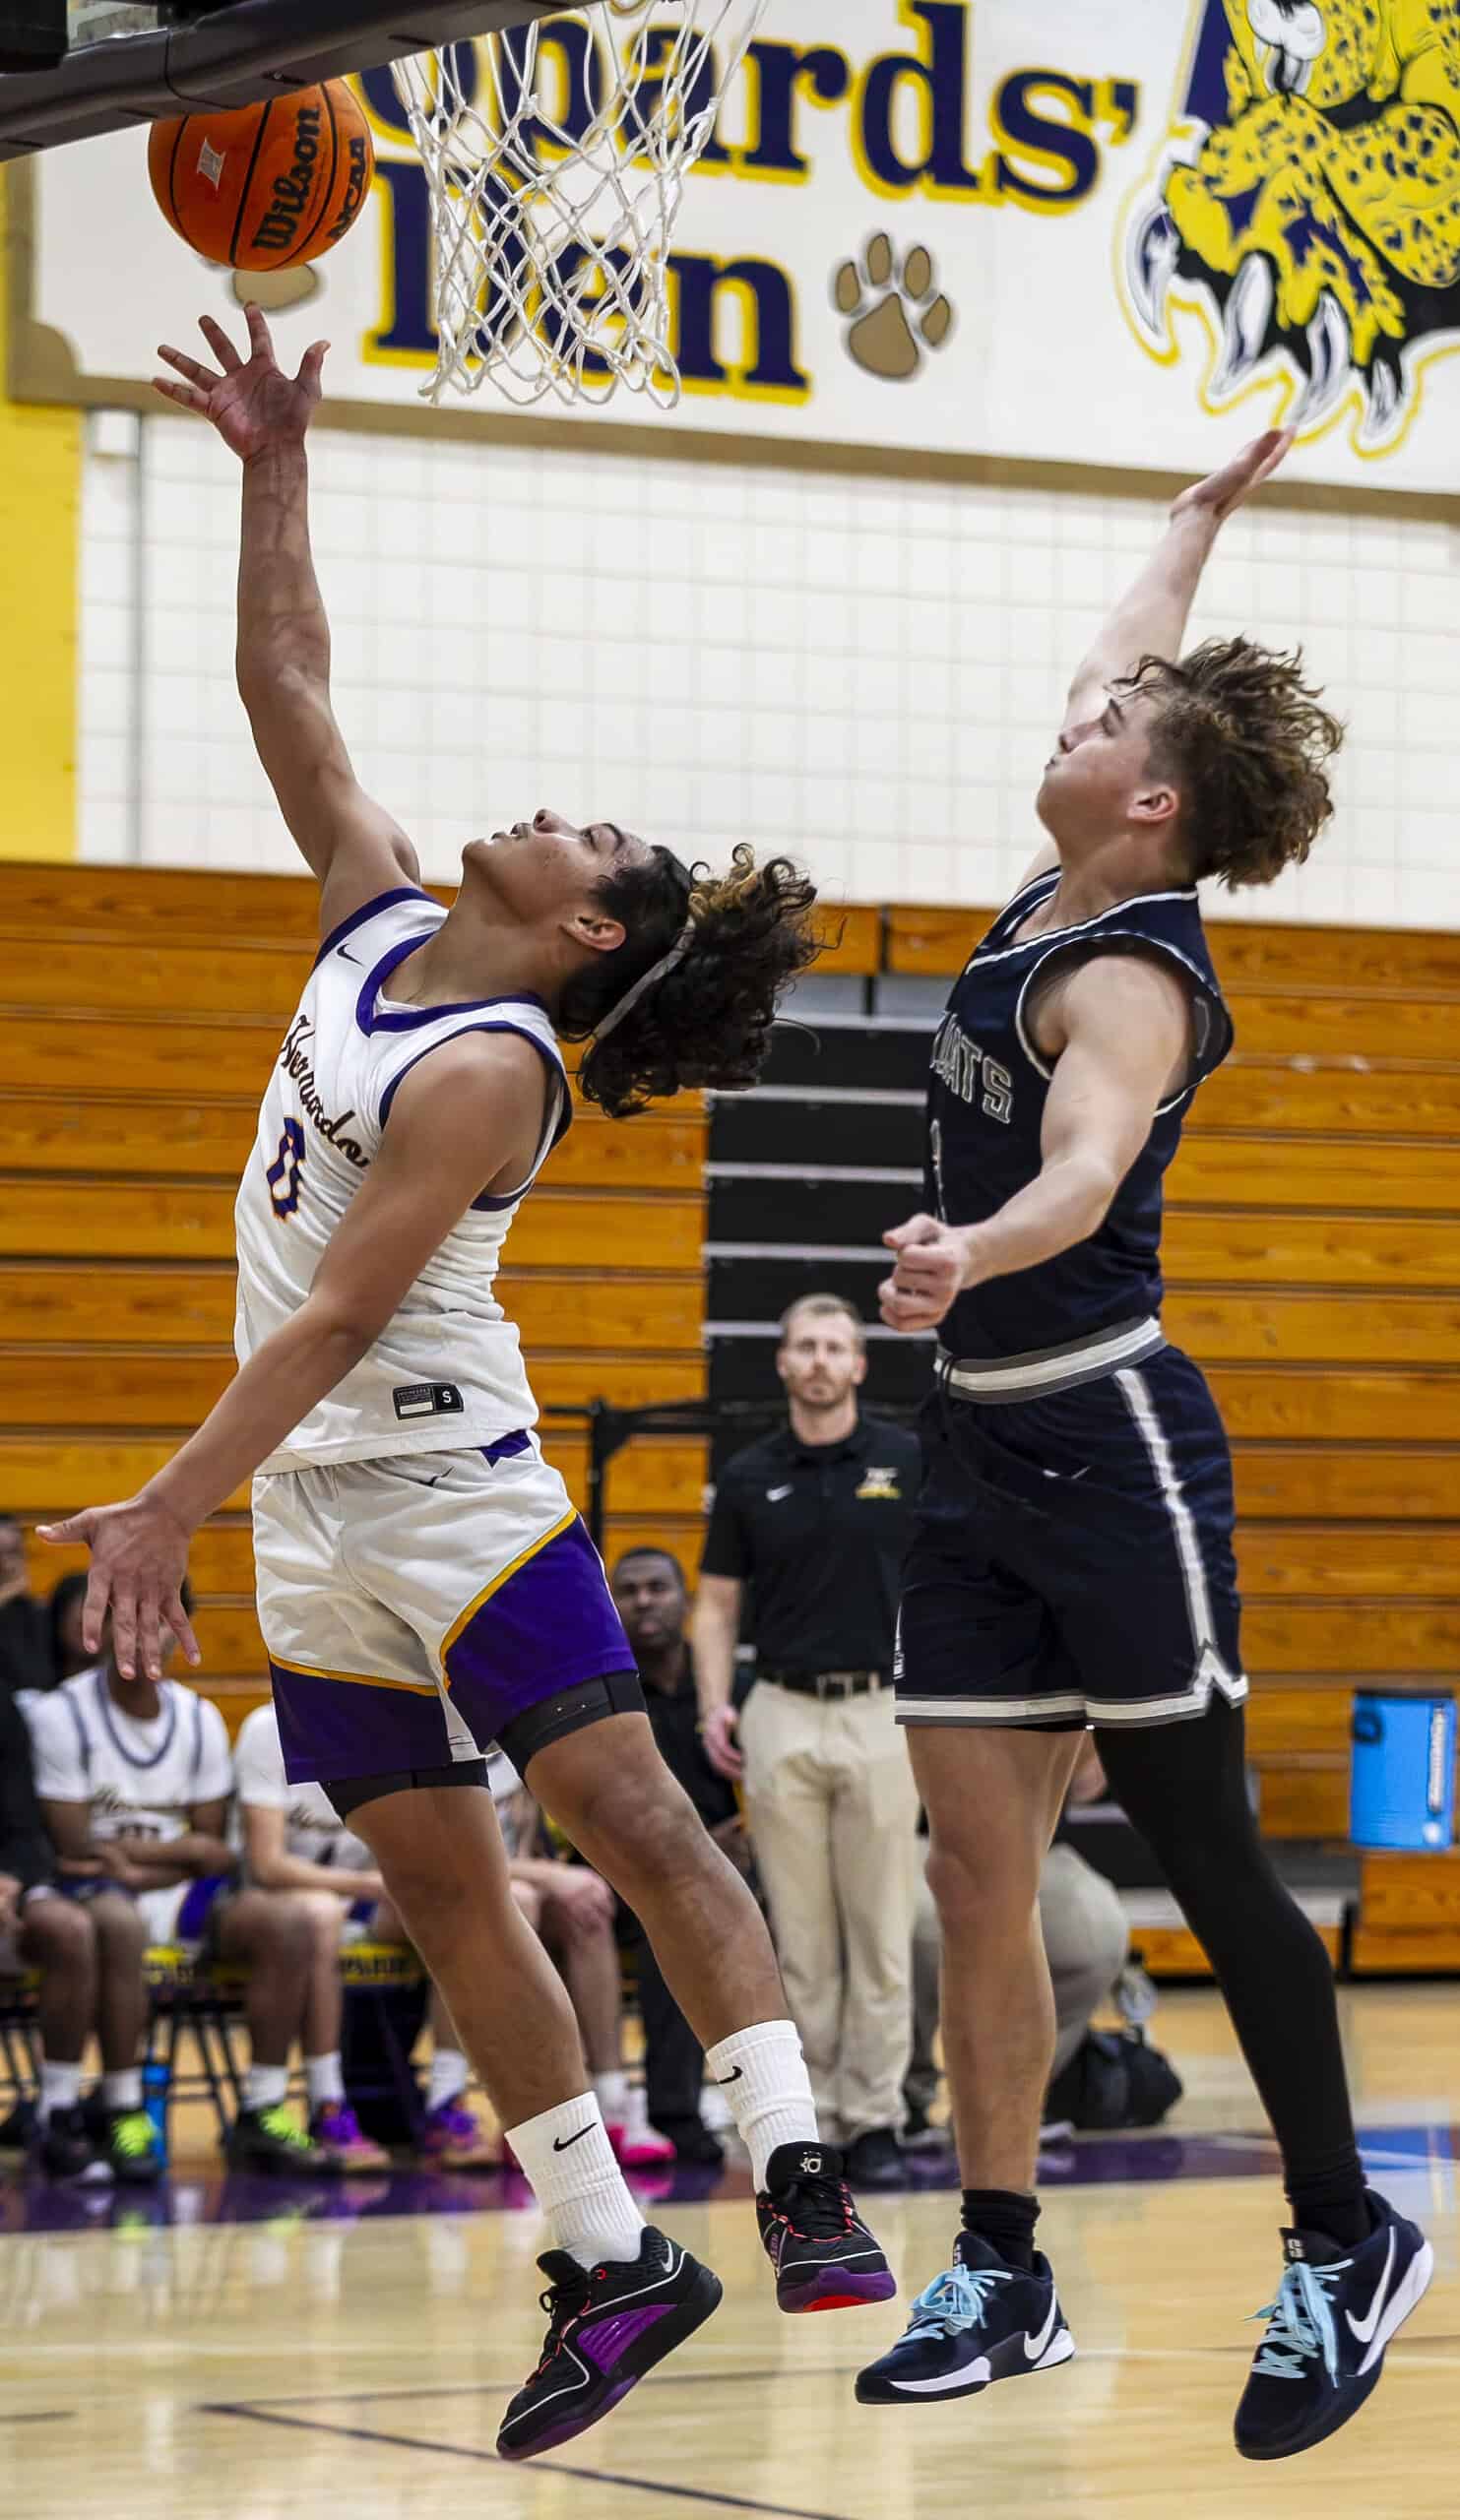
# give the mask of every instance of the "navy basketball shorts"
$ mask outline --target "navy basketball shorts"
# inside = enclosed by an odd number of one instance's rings
[[[896,1673],[897,1719],[904,1726],[985,1726],[1068,1730],[1094,1725],[1151,1726],[1201,1716],[1216,1692],[1235,1705],[1245,1699],[1233,1537],[1234,1501],[1230,1447],[1201,1370],[1170,1347],[1142,1362],[1051,1396],[991,1405],[939,1388],[926,1405],[922,1425],[924,1472],[903,1582]]]
[[[545,1739],[568,1725],[560,1705],[587,1682],[634,1673],[634,1661],[597,1552],[555,1469],[544,1460],[535,1435],[522,1430],[484,1449],[430,1452],[271,1474],[254,1480],[253,1512],[259,1610],[288,1782],[329,1782],[461,1766],[469,1775],[490,1743]],[[643,1704],[636,1679],[601,1711]]]

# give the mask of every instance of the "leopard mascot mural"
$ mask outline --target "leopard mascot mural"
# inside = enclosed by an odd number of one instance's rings
[[[1207,396],[1221,404],[1273,360],[1295,388],[1286,417],[1306,433],[1332,422],[1352,396],[1362,403],[1355,443],[1375,454],[1396,442],[1416,408],[1425,357],[1460,346],[1460,0],[1205,0],[1182,100],[1155,187],[1139,204],[1124,240],[1128,307],[1146,348],[1168,362],[1174,353],[1171,301],[1206,301],[1222,337]]]

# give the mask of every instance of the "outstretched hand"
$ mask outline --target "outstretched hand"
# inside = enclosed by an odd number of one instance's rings
[[[121,1675],[130,1679],[140,1670],[155,1681],[161,1676],[165,1658],[163,1626],[178,1639],[191,1666],[200,1663],[199,1648],[181,1597],[191,1531],[144,1491],[124,1503],[85,1509],[58,1523],[38,1526],[39,1536],[52,1544],[84,1544],[90,1548],[92,1561],[83,1611],[83,1641],[88,1655],[99,1654],[105,1617],[111,1612],[113,1650]]]
[[[245,362],[222,327],[211,317],[200,318],[200,329],[220,367],[216,370],[168,345],[159,346],[159,356],[177,372],[177,379],[155,377],[155,389],[171,402],[213,423],[228,448],[245,463],[277,446],[302,443],[322,395],[322,370],[329,344],[317,341],[306,351],[296,377],[290,379],[278,363],[268,323],[260,307],[250,304],[245,309],[251,353]]]
[[[1224,468],[1187,489],[1175,502],[1172,511],[1173,519],[1203,511],[1214,525],[1221,525],[1278,469],[1295,443],[1296,431],[1273,429],[1254,440]]]

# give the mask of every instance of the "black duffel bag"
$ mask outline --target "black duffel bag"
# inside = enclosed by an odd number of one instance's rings
[[[1089,2032],[1067,2066],[1050,2085],[1044,2111],[1047,2120],[1069,2120],[1078,2130],[1108,2130],[1155,2126],[1183,2095],[1183,2085],[1165,2053],[1148,2044],[1141,2030]]]

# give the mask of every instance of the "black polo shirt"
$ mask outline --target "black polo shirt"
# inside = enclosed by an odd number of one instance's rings
[[[738,1805],[733,1787],[711,1766],[700,1737],[698,1700],[692,1661],[686,1652],[684,1672],[676,1689],[667,1692],[645,1679],[643,1685],[648,1718],[663,1761],[689,1796],[705,1826],[713,1831],[737,1815]]]
[[[863,1415],[846,1441],[820,1446],[802,1444],[788,1425],[730,1458],[721,1475],[701,1561],[701,1573],[740,1580],[748,1589],[747,1634],[761,1667],[822,1671],[870,1669],[890,1672],[901,1570],[920,1473],[919,1440],[912,1430]]]

